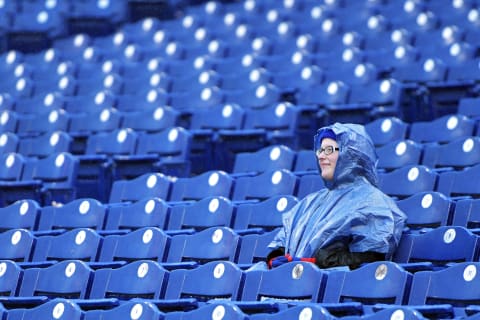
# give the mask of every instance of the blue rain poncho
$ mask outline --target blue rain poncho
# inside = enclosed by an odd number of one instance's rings
[[[374,145],[362,125],[335,123],[334,125],[320,129],[314,140],[314,146],[315,150],[319,149],[321,144],[319,136],[322,131],[330,129],[335,133],[337,142],[339,146],[339,154],[333,179],[324,181],[326,187],[305,197],[294,207],[283,215],[283,227],[269,245],[270,250],[285,247],[285,253],[298,257],[312,257],[316,249],[323,249],[335,243],[342,242],[352,253],[363,252],[375,252],[384,254],[387,259],[391,257],[399,242],[406,218],[405,214],[400,210],[392,199],[377,188],[377,180],[376,167],[377,158]]]

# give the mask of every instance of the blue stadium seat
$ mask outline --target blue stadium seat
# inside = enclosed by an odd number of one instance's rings
[[[244,274],[233,261],[212,261],[191,269],[181,269],[171,270],[165,294],[165,299],[171,303],[181,305],[182,300],[192,298],[201,306],[206,302],[221,299],[238,301],[243,284]]]
[[[228,199],[222,196],[207,196],[197,201],[189,202],[172,206],[169,215],[167,232],[180,232],[191,233],[208,228],[217,226],[232,227],[233,220],[236,218],[236,206]]]
[[[475,305],[479,297],[477,289],[478,277],[475,276],[479,267],[479,262],[461,262],[450,266],[441,270],[418,272],[414,274],[410,296],[408,304],[414,306],[424,306],[421,312],[429,318],[439,317],[467,318],[466,308],[469,305]]]
[[[378,147],[387,143],[399,140],[403,140],[407,138],[407,134],[410,125],[399,118],[395,117],[382,117],[365,124],[365,128],[367,132],[370,136],[374,143],[374,145]]]
[[[458,114],[464,115],[477,121],[477,127],[476,131],[478,132],[478,119],[480,115],[478,108],[478,106],[480,102],[480,98],[478,97],[464,97],[460,99],[459,98],[458,105],[458,111],[457,109]]]
[[[145,227],[119,235],[109,235],[105,236],[101,249],[98,256],[98,263],[94,264],[96,268],[102,268],[110,266],[115,267],[121,266],[133,261],[140,260],[150,260],[162,263],[165,259],[170,241],[170,237],[166,235],[164,231],[157,227]]]
[[[296,158],[294,166],[292,170],[296,175],[307,173],[318,173],[318,162],[315,153],[312,149],[301,149],[296,151]]]
[[[1,114],[0,115],[0,132],[4,133],[8,132],[17,133],[19,118],[22,118],[15,111],[9,110],[3,110]]]
[[[243,269],[247,269],[257,262],[261,261],[265,261],[267,256],[272,250],[268,248],[269,243],[273,240],[279,229],[275,229],[269,232],[259,233],[250,233],[242,235],[241,243],[237,265]]]
[[[127,179],[115,180],[112,185],[108,203],[112,204],[116,203],[133,202],[146,198],[156,197],[166,201],[169,200],[173,181],[172,179],[161,173],[147,173],[132,179]]]
[[[387,171],[398,169],[404,166],[424,164],[430,167],[429,165],[421,161],[424,151],[424,145],[420,143],[405,139],[403,140],[398,140],[390,142],[376,148],[376,152],[378,157],[377,169]]]
[[[439,174],[427,167],[422,165],[407,165],[389,172],[380,172],[378,176],[380,189],[387,194],[394,197],[401,198],[410,196],[419,192],[430,191],[442,191],[436,188],[436,185]]]
[[[480,200],[469,198],[464,199],[459,199],[455,201],[455,207],[453,213],[452,225],[465,227],[471,229],[477,233],[475,229],[480,227],[480,218],[478,215],[478,209],[480,204]]]
[[[132,300],[130,301],[126,301],[115,307],[108,309],[95,309],[86,311],[84,320],[128,320],[133,318],[138,320],[159,319],[163,319],[164,315],[156,306],[155,304],[149,301],[142,301],[140,300],[136,301]]]
[[[167,128],[175,127],[180,122],[180,113],[179,111],[167,106],[162,106],[153,109],[133,111],[131,112],[124,112],[123,117],[122,126],[133,130],[137,132],[146,132],[148,133],[162,131]]]
[[[13,153],[17,152],[17,150],[20,138],[14,133],[12,132],[5,132],[0,134],[0,153],[2,154]]]
[[[137,201],[129,203],[123,203],[120,205],[113,204],[108,207],[108,213],[104,228],[105,229],[99,233],[106,234],[123,234],[144,227],[158,227],[161,229],[166,229],[170,214],[171,208],[169,204],[163,199],[156,197],[146,197]]]
[[[118,306],[118,305],[134,298],[153,300],[162,299],[167,282],[169,272],[156,262],[148,260],[137,260],[117,268],[102,268],[95,271],[95,276],[92,283],[90,294],[87,300],[82,301],[82,306],[85,308],[93,306],[106,308]]]
[[[227,320],[243,320],[250,319],[247,314],[243,313],[241,309],[234,304],[227,301],[214,301],[211,303],[203,305],[188,311],[170,311],[165,314],[165,320],[192,320],[202,318],[214,318],[221,315],[222,319]]]
[[[321,302],[323,298],[324,290],[327,280],[327,273],[319,268],[314,264],[309,262],[291,262],[270,270],[253,270],[246,273],[244,286],[241,301],[247,303],[259,304],[257,311],[262,309],[261,301],[272,299],[294,302],[300,300],[304,302]]]
[[[107,214],[107,207],[98,200],[91,198],[78,198],[70,202],[66,203],[61,206],[50,205],[41,207],[41,211],[38,228],[38,234],[55,234],[62,233],[68,230],[79,228],[89,228],[98,231],[103,229],[105,218]]]
[[[0,222],[0,230],[1,232],[17,228],[26,229],[33,232],[37,229],[40,212],[41,208],[38,202],[30,199],[23,199],[15,202],[9,205],[3,206],[0,209],[0,216],[4,218]]]
[[[426,319],[422,313],[418,310],[414,309],[414,306],[410,307],[410,306],[389,306],[381,310],[362,316],[362,319],[369,320],[394,319],[393,318],[399,317],[406,320],[422,320]]]
[[[479,252],[479,236],[462,226],[440,226],[423,233],[403,233],[399,246],[396,251],[393,260],[408,269],[413,271],[418,270],[444,268],[450,263],[469,261],[477,261]]]
[[[448,171],[440,172],[438,179],[438,185],[436,190],[448,196],[453,197],[477,196],[480,192],[478,186],[476,177],[478,177],[480,168],[480,164],[474,164],[476,165],[468,166],[461,170],[455,171]]]
[[[139,134],[136,148],[133,154],[113,155],[114,169],[114,180],[127,179],[141,175],[150,172],[161,172],[166,175],[180,177],[186,177],[190,176],[191,166],[190,153],[192,136],[188,130],[182,127],[169,127],[157,132]]]
[[[26,115],[19,118],[18,123],[17,134],[22,137],[29,136],[33,136],[55,131],[62,131],[67,132],[68,130],[70,118],[68,112],[65,112],[65,110],[60,109],[58,110],[52,110],[48,112],[33,114]]]
[[[18,152],[27,157],[31,157],[44,158],[54,153],[67,152],[68,154],[71,150],[71,147],[73,140],[71,136],[67,133],[62,131],[57,131],[55,132],[45,133],[35,137],[25,137],[20,140],[18,146]]]
[[[263,172],[276,169],[286,169],[292,171],[294,164],[296,152],[287,146],[283,145],[270,145],[253,152],[240,152],[235,155],[234,164],[232,171],[233,174],[238,174],[242,175],[246,174],[251,175],[256,175]]]
[[[474,135],[475,121],[464,115],[458,114],[451,114],[439,117],[439,118],[428,121],[418,121],[410,123],[410,131],[408,135],[408,138],[414,141],[422,143],[432,142],[445,143],[449,142],[461,137],[469,137]]]
[[[17,263],[11,260],[0,260],[0,291],[2,296],[7,297],[13,297],[17,296],[21,283],[23,276],[24,269]]]
[[[459,170],[465,167],[472,166],[480,162],[479,148],[480,146],[480,138],[472,136],[473,137],[460,137],[449,142],[442,144],[434,143],[426,144],[424,150],[422,164],[432,168],[443,168],[448,167],[451,169]]]
[[[260,232],[258,233],[268,232],[282,226],[282,214],[288,211],[300,201],[294,195],[274,195],[262,201],[250,203],[251,202],[241,203],[237,205],[235,213],[235,219],[233,227],[236,232],[244,231],[242,232]]]
[[[233,201],[240,202],[248,200],[264,200],[273,196],[280,195],[296,195],[298,183],[298,177],[292,172],[285,169],[279,170],[269,170],[254,176],[244,176],[236,178],[232,198]]]
[[[72,10],[68,13],[69,21],[69,26],[73,33],[83,32],[93,34],[97,36],[104,36],[114,31],[119,24],[127,22],[128,12],[128,6],[126,2],[105,1],[99,2],[92,0],[88,0],[86,1],[76,2],[72,3]]]
[[[0,299],[3,304],[7,306],[24,306],[28,307],[37,306],[55,298],[80,299],[87,299],[90,287],[93,279],[94,271],[85,263],[79,260],[65,260],[46,267],[41,267],[29,268],[25,270],[23,280],[19,290],[19,294],[15,299],[10,301],[8,297]]]
[[[96,261],[99,254],[103,239],[95,230],[87,228],[76,228],[57,235],[47,235],[38,237],[34,249],[32,261],[36,263],[54,264],[59,261],[68,260],[80,260],[88,263]]]
[[[240,245],[240,236],[231,229],[227,227],[212,227],[190,234],[179,234],[172,236],[166,262],[169,268],[187,267],[200,265],[215,260],[229,261],[236,262]]]
[[[297,104],[304,105],[304,104],[309,105],[322,106],[343,105],[348,102],[348,96],[350,92],[350,88],[348,84],[344,83],[341,81],[336,80],[334,81],[328,81],[314,86],[301,89],[296,93],[295,97]]]
[[[80,320],[84,319],[85,312],[72,300],[64,298],[54,298],[51,300],[30,308],[21,306],[9,310],[7,317],[12,320],[42,319],[49,320],[71,320]]]
[[[4,187],[7,187],[21,180],[23,172],[27,159],[18,153],[7,153],[1,155],[0,162],[0,184],[2,188],[0,189],[1,201],[2,206],[8,205],[20,199],[15,199],[15,195],[11,196],[7,191],[3,191]]]
[[[31,231],[24,229],[10,229],[1,233],[0,234],[0,243],[2,244],[0,248],[0,259],[5,260],[9,260],[14,261],[20,263],[27,263],[31,261],[35,245],[36,238]]]
[[[25,97],[19,98],[15,100],[15,111],[20,114],[35,114],[42,113],[55,110],[63,109],[65,102],[64,96],[65,92],[47,92],[45,93],[41,92],[37,92],[31,97]],[[42,81],[41,79],[36,81]]]
[[[389,261],[379,261],[366,264],[355,270],[332,270],[328,275],[323,302],[328,303],[359,302],[363,304],[366,313],[376,304],[392,304],[401,305],[407,303],[412,279],[412,274],[402,268],[396,263]]]
[[[184,201],[199,200],[208,196],[222,196],[231,199],[232,192],[235,184],[235,179],[226,172],[219,170],[211,170],[213,171],[208,171],[195,176],[187,177],[181,177],[175,180],[172,184],[172,188],[169,201]]]
[[[250,315],[249,319],[256,320],[262,320],[277,319],[281,320],[292,319],[300,319],[304,317],[315,319],[323,320],[334,319],[336,318],[324,307],[320,304],[308,303],[300,303],[297,305],[286,308],[277,312],[269,313],[255,313]]]
[[[452,219],[455,206],[456,208],[456,203],[453,199],[435,191],[426,191],[422,192],[416,193],[406,198],[399,200],[396,202],[399,208],[407,215],[406,226],[412,231],[422,230],[424,228],[435,228],[439,226],[443,226],[452,224]]]

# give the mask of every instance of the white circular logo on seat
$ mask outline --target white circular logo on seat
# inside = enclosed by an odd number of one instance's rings
[[[79,213],[81,214],[85,214],[89,211],[90,207],[90,204],[88,200],[83,200],[85,201],[82,201],[79,207]]]

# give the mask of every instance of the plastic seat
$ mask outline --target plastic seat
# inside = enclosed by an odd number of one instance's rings
[[[418,121],[410,124],[410,131],[408,135],[408,138],[414,141],[422,143],[431,142],[446,143],[461,137],[469,137],[474,135],[475,121],[463,115],[457,114],[452,114],[450,115],[446,115],[430,121]]]
[[[0,152],[1,154],[5,154],[13,152],[17,152],[17,150],[20,138],[14,133],[12,132],[5,132],[0,134]]]
[[[441,270],[428,271],[418,272],[414,274],[410,296],[408,304],[413,306],[424,305],[422,312],[430,318],[435,317],[449,317],[468,318],[466,311],[469,305],[474,305],[479,298],[477,289],[478,279],[475,274],[480,266],[478,262],[462,262]],[[444,306],[439,308],[435,305]]]
[[[98,36],[104,36],[114,31],[118,24],[126,22],[128,9],[126,4],[122,2],[118,3],[113,1],[109,1],[99,4],[95,1],[89,0],[76,3],[72,3],[72,8],[69,17],[71,19],[70,26],[73,32],[89,32]]]
[[[0,132],[4,133],[8,132],[15,133],[17,132],[18,124],[20,116],[14,111],[10,110],[3,110],[1,114],[0,115]]]
[[[83,113],[93,113],[102,111],[104,109],[109,109],[119,105],[117,105],[117,96],[105,90],[95,91],[88,94],[82,95],[77,95],[64,97],[65,101],[63,107],[69,114],[76,115]]]
[[[220,299],[231,300],[238,300],[243,283],[244,273],[235,263],[228,261],[212,261],[191,269],[177,269],[170,272],[169,278],[165,294],[165,299],[170,300],[178,300],[177,304],[180,305],[182,300],[186,298],[194,298],[201,306],[206,302]]]
[[[265,261],[267,257],[271,250],[268,246],[277,234],[279,229],[275,229],[269,232],[259,233],[249,233],[242,235],[241,243],[237,265],[243,269],[247,269],[256,263],[261,261]]]
[[[386,307],[386,308],[376,312],[367,314],[361,318],[367,320],[372,320],[379,319],[377,320],[386,319],[392,319],[396,317],[400,317],[406,320],[421,320],[426,319],[422,313],[413,307],[405,306],[394,306],[390,307]]]
[[[55,131],[61,131],[68,132],[69,121],[70,121],[68,113],[61,109],[58,110],[54,110],[44,113],[40,113],[27,115],[19,118],[18,123],[17,134],[22,137],[29,136],[33,136]]]
[[[240,245],[240,236],[231,229],[227,227],[212,227],[190,234],[179,234],[172,236],[166,262],[173,268],[185,266],[197,266],[215,260],[229,261],[236,262]]]
[[[192,138],[190,132],[182,127],[170,127],[158,132],[146,133],[139,135],[138,142],[135,152],[129,155],[114,155],[113,160],[115,166],[114,175],[115,180],[135,177],[150,172],[161,172],[169,176],[184,177],[190,176],[190,169],[191,165],[190,156],[191,142]]]
[[[65,152],[69,153],[71,151],[70,148],[72,144],[73,139],[68,133],[61,131],[47,133],[34,137],[26,137],[21,139],[18,146],[18,152],[27,157],[31,157],[44,158],[52,154],[57,153]]]
[[[298,104],[304,105],[303,104],[320,106],[333,105],[345,105],[348,101],[348,97],[350,90],[349,85],[344,83],[341,81],[336,80],[334,81],[329,81],[310,87],[305,88],[300,90],[295,94],[295,98]]]
[[[420,192],[429,191],[441,191],[436,186],[439,174],[427,167],[422,165],[410,165],[388,172],[379,173],[378,177],[379,179],[379,186],[382,191],[391,196],[399,198],[407,197]]]
[[[0,208],[0,216],[4,218],[0,222],[0,231],[3,232],[8,230],[17,228],[26,229],[33,232],[37,229],[38,225],[39,216],[41,208],[38,202],[30,199],[23,199],[15,202],[9,205]]]
[[[244,176],[236,178],[232,198],[233,201],[237,201],[239,202],[249,200],[264,200],[273,196],[282,195],[295,195],[298,184],[298,177],[290,171],[285,169],[273,170],[266,171],[255,176]]]
[[[148,320],[161,319],[165,315],[152,302],[146,301],[135,301],[127,301],[113,308],[104,310],[102,309],[87,310],[85,313],[85,320],[127,320],[133,318],[140,320]]]
[[[474,197],[480,193],[477,182],[476,177],[478,177],[480,168],[480,164],[476,164],[472,166],[466,167],[462,170],[456,171],[450,171],[440,172],[438,179],[438,185],[436,190],[448,196],[453,197],[459,197],[472,196]]]
[[[171,208],[166,201],[160,198],[152,197],[146,197],[137,201],[129,203],[124,203],[120,205],[116,205],[114,204],[108,207],[108,213],[102,234],[123,234],[145,227],[158,227],[164,230],[167,228],[167,222],[169,219]]]
[[[467,261],[477,261],[479,250],[479,237],[464,227],[458,226],[440,226],[423,233],[403,233],[400,244],[395,253],[393,260],[406,268],[411,270],[426,269],[433,269],[444,268],[450,263],[455,263]]]
[[[272,313],[255,313],[249,316],[249,319],[256,320],[281,319],[279,320],[292,319],[298,319],[304,316],[310,317],[321,320],[334,319],[336,318],[324,307],[320,304],[308,303],[299,303],[299,304]]]
[[[421,161],[424,152],[424,148],[423,144],[406,139],[404,140],[400,140],[389,142],[376,148],[378,159],[377,168],[382,170],[389,171],[410,165],[415,165],[424,164],[430,167],[429,165]]]
[[[399,118],[395,117],[385,117],[377,119],[365,124],[365,128],[367,132],[370,136],[376,147],[383,145],[389,142],[400,140],[404,140],[407,136],[407,132],[410,125]]]
[[[244,174],[255,175],[267,171],[277,169],[283,169],[292,170],[296,155],[294,150],[284,145],[271,145],[254,152],[236,153],[232,174]]]
[[[480,163],[480,139],[477,137],[461,137],[444,144],[437,144],[433,143],[425,145],[422,163],[423,164],[431,168],[442,168],[449,167],[457,170]]]
[[[2,243],[0,253],[0,259],[5,260],[9,260],[14,261],[20,263],[27,263],[31,261],[33,253],[35,246],[35,242],[36,238],[31,231],[24,229],[10,229],[1,233],[0,234],[0,243]]]
[[[50,92],[42,93],[44,92],[39,92],[30,97],[25,97],[19,98],[15,100],[15,111],[20,114],[35,114],[48,112],[61,109],[64,107],[64,96],[65,92]]]
[[[122,126],[133,130],[137,132],[149,132],[147,133],[163,131],[164,129],[174,127],[179,123],[180,119],[180,113],[176,110],[172,108],[167,106],[159,107],[149,110],[141,110],[129,112],[124,112],[123,117]]]
[[[175,180],[172,184],[172,188],[169,201],[185,201],[198,200],[210,196],[222,196],[228,199],[231,199],[231,195],[235,184],[234,178],[224,171],[218,170],[211,171],[208,171],[195,176],[187,177],[181,177]]]
[[[8,153],[0,155],[0,185],[7,187],[21,180],[24,168],[26,164],[26,158],[18,153]],[[1,201],[2,206],[8,205],[16,201],[16,195],[10,195],[7,190],[3,191],[4,188],[0,189]]]
[[[42,319],[49,320],[58,320],[56,319],[64,320],[68,319],[75,320],[80,320],[84,319],[85,312],[74,302],[69,299],[61,298],[55,298],[31,308],[18,307],[18,308],[9,309],[7,317],[12,320]]]
[[[317,159],[313,150],[307,149],[301,149],[296,151],[296,158],[294,166],[292,171],[297,174],[314,172],[312,173],[318,173],[318,166]]]
[[[242,302],[255,302],[259,303],[258,310],[262,308],[261,301],[268,299],[278,300],[283,302],[287,301],[320,302],[322,301],[327,278],[327,274],[314,264],[307,262],[294,262],[285,264],[271,270],[264,270],[250,271],[246,273],[244,288],[241,299]]]
[[[233,226],[234,230],[238,232],[242,230],[247,232],[257,230],[258,233],[268,232],[282,226],[282,215],[298,203],[299,200],[294,195],[274,195],[262,201],[251,203],[249,202],[238,204],[235,213],[235,220]]]
[[[7,297],[14,297],[18,295],[19,288],[20,288],[24,270],[19,264],[11,260],[0,260],[0,269],[1,273],[0,280],[0,291],[2,296]]]
[[[86,299],[89,293],[89,289],[93,279],[94,271],[85,263],[79,260],[65,260],[46,267],[26,268],[18,297],[10,301],[8,297],[0,299],[4,305],[12,307],[20,305],[28,307],[37,306],[56,298],[79,299]]]
[[[293,172],[298,176],[298,187],[295,196],[300,199],[301,199],[310,194],[318,191],[325,187],[325,184],[323,179],[317,170],[315,171],[312,170],[311,172],[303,173],[298,174],[297,172]]]
[[[437,58],[430,58],[427,57],[419,59],[421,60],[409,64],[409,66],[397,67],[393,73],[392,72],[392,77],[402,82],[405,82],[417,84],[431,84],[445,82],[447,79],[448,67],[447,63]]]
[[[173,311],[165,313],[165,320],[192,320],[202,318],[212,318],[218,315],[222,315],[222,319],[227,320],[241,320],[250,319],[243,311],[234,304],[227,302],[221,301],[215,302],[209,304],[205,304],[198,307],[192,310],[182,311]]]
[[[398,206],[407,216],[406,226],[411,230],[414,231],[422,230],[424,228],[435,228],[441,226],[450,225],[452,221],[453,213],[456,203],[453,199],[446,196],[441,193],[434,191],[426,191],[417,193],[396,202]]]
[[[90,305],[100,307],[107,309],[118,305],[134,298],[153,300],[162,298],[167,282],[169,272],[156,262],[148,260],[137,260],[117,268],[102,268],[95,271],[95,276],[92,284],[89,299],[82,302],[85,307]]]
[[[170,211],[167,231],[176,232],[176,231],[193,233],[199,231],[212,227],[232,227],[233,220],[236,216],[236,206],[228,199],[222,196],[208,196],[196,201],[177,205],[173,205]]]
[[[355,270],[335,270],[329,273],[323,301],[325,303],[361,302],[366,309],[377,303],[401,305],[407,303],[412,279],[412,274],[408,272],[395,263],[390,261],[379,261],[366,264]]]
[[[98,231],[102,230],[107,212],[107,207],[97,200],[90,198],[79,198],[59,206],[50,205],[41,207],[41,211],[38,228],[38,232],[44,234],[58,234],[70,230],[78,228],[89,228]]]
[[[150,260],[162,263],[165,259],[170,241],[170,237],[165,234],[162,229],[155,227],[144,227],[119,235],[105,235],[101,250],[98,253],[98,260],[97,267],[103,267],[102,264],[116,266],[121,266],[133,261],[140,260]]]
[[[455,205],[453,213],[452,225],[457,226],[462,226],[471,229],[477,233],[475,229],[480,227],[480,219],[478,216],[478,211],[477,209],[480,204],[480,199],[474,199],[468,198],[466,199],[459,199],[455,201]]]
[[[108,201],[110,204],[128,202],[135,202],[144,198],[156,197],[167,201],[170,197],[170,193],[173,182],[169,177],[161,173],[147,173],[132,179],[115,180],[112,185],[110,196]]]

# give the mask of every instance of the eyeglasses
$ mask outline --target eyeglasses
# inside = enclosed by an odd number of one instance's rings
[[[334,151],[338,151],[339,149],[338,147],[328,146],[324,147],[326,148],[321,148],[316,150],[316,156],[318,157],[320,156],[323,151],[325,155],[329,155],[333,153]]]

